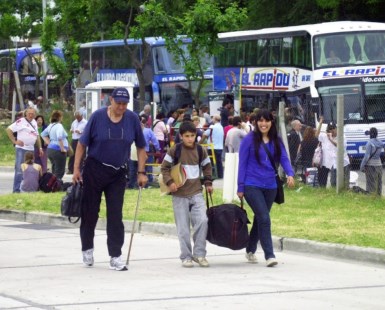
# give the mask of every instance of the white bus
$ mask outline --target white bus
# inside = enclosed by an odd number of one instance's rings
[[[314,115],[324,115],[325,122],[336,121],[336,94],[343,94],[345,102],[344,129],[349,154],[354,158],[360,159],[365,153],[364,147],[369,138],[366,134],[370,127],[376,127],[379,132],[379,139],[385,140],[385,24],[381,23],[343,21],[308,25],[222,33],[217,36],[224,49],[214,60],[214,90],[233,92],[243,109],[258,107],[276,108],[279,101],[284,98],[293,115],[309,125],[315,125]]]

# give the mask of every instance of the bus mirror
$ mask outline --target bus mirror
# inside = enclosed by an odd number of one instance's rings
[[[310,88],[310,93],[312,98],[319,98],[319,95],[317,90],[314,85],[311,85]]]

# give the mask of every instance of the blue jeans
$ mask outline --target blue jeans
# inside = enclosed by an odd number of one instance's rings
[[[214,153],[216,161],[216,170],[217,174],[216,177],[219,179],[223,179],[223,169],[222,158],[222,154],[223,150],[215,149],[214,148]],[[214,166],[212,158],[210,158],[213,169],[214,170]],[[208,151],[211,156],[212,154],[212,152],[210,148]],[[215,175],[213,170],[213,174],[215,177]]]
[[[138,162],[139,161],[129,160],[129,168],[128,179],[128,183],[127,187],[130,189],[138,188],[137,180]]]
[[[145,168],[146,174],[147,172],[148,182],[151,183],[153,182],[153,167],[151,166],[146,165]],[[148,155],[148,157],[146,163],[153,164],[154,162],[154,156],[152,155]]]
[[[24,161],[24,157],[26,152],[28,152],[28,150],[25,150],[21,148],[15,148],[16,153],[15,160],[15,172],[14,176],[13,193],[19,193],[20,191],[20,186],[23,178],[23,174],[21,169],[21,165]]]
[[[275,257],[273,249],[271,230],[270,211],[276,195],[276,189],[267,189],[251,186],[245,186],[245,190],[244,195],[247,202],[253,211],[254,215],[253,224],[250,233],[250,237],[248,245],[246,248],[247,253],[251,252],[255,254],[258,241],[260,241],[266,260]]]

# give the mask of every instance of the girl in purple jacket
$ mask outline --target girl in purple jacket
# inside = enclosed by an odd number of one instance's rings
[[[254,218],[251,230],[249,243],[246,249],[246,258],[251,263],[258,263],[255,254],[259,240],[263,249],[267,267],[272,267],[278,264],[273,250],[271,231],[270,211],[276,195],[277,187],[274,167],[273,167],[263,144],[267,147],[276,164],[281,164],[287,176],[287,183],[289,187],[294,187],[294,173],[282,141],[278,136],[273,115],[268,110],[259,110],[254,124],[255,130],[251,132],[242,140],[239,153],[238,188],[237,196],[241,199],[244,197],[254,212]]]

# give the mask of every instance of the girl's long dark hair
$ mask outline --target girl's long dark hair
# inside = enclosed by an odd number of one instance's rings
[[[281,149],[280,144],[282,143],[280,138],[278,135],[276,127],[275,119],[271,112],[265,109],[258,111],[255,120],[254,139],[255,151],[255,155],[258,163],[260,163],[259,150],[263,141],[262,134],[259,130],[257,123],[259,120],[264,119],[272,122],[271,127],[268,133],[269,141],[274,144],[274,161],[279,163],[281,155]]]

